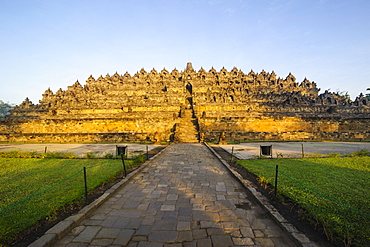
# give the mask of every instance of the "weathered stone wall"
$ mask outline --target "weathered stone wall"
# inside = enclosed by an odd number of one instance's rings
[[[127,73],[102,76],[95,80],[91,75],[84,86],[77,82],[64,91],[60,89],[55,93],[48,88],[39,104],[34,104],[27,99],[13,110],[10,115],[0,121],[0,141],[43,142],[102,142],[141,141],[145,140],[160,141],[175,140],[174,135],[186,140],[186,135],[197,133],[206,140],[217,140],[224,131],[226,139],[235,140],[370,140],[370,103],[362,94],[352,102],[344,96],[326,91],[320,95],[316,84],[306,79],[299,83],[293,75],[289,74],[285,79],[277,77],[275,73],[262,72],[257,74],[252,71],[247,74],[235,68],[229,71],[223,68],[218,72],[213,68],[207,72],[202,68],[196,72],[189,63],[187,68],[180,72],[175,68],[171,73],[164,69],[159,73],[153,68],[149,73],[142,69],[133,76]]]
[[[293,140],[356,140],[360,141],[365,140],[370,140],[370,127],[369,125],[370,119],[352,119],[349,121],[344,121],[340,119],[306,118],[284,117],[263,117],[241,118],[230,118],[209,118],[201,119],[200,124],[203,132],[208,140],[217,140],[222,132],[225,132],[227,140]]]
[[[7,125],[0,123],[0,133],[4,133],[0,137],[0,141],[17,141],[26,142],[27,140],[37,142],[37,141],[50,142],[79,142],[112,141],[130,141],[153,140],[157,139],[165,141],[170,140],[173,130],[174,125],[178,122],[177,117],[170,116],[169,114],[158,114],[159,116],[153,117],[142,115],[140,118],[136,117],[117,118],[65,119],[60,118],[54,119],[19,121],[7,122]],[[167,115],[167,117],[159,117],[161,115]]]
[[[217,140],[223,131],[226,135],[226,139],[233,140],[370,140],[370,115],[367,108],[361,108],[351,109],[351,106],[329,106],[325,105],[307,106],[296,106],[274,107],[269,106],[259,107],[255,104],[245,105],[234,105],[230,104],[226,106],[212,104],[214,105],[196,106],[200,127],[206,138],[210,140]]]

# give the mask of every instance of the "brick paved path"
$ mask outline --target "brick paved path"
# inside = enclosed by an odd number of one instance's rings
[[[128,184],[119,190],[78,226],[58,242],[56,246],[181,246],[235,246],[239,245],[272,246],[296,246],[290,239],[244,191],[243,187],[237,182],[214,156],[202,144],[176,144],[171,146]]]

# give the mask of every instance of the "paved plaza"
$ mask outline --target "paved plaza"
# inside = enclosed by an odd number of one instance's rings
[[[276,158],[278,153],[280,156],[278,157],[289,158],[302,158],[302,144],[305,157],[310,155],[325,154],[329,154],[338,153],[342,155],[347,154],[358,151],[364,149],[370,151],[370,142],[251,142],[249,143],[245,143],[229,145],[221,145],[219,146],[231,153],[234,147],[234,154],[240,159],[245,159],[256,158],[260,153],[260,146],[267,146],[272,145],[272,152],[273,158]]]
[[[74,153],[78,156],[82,156],[88,153],[94,153],[101,154],[102,156],[109,153],[114,154],[116,153],[116,145],[123,146],[128,146],[127,150],[129,155],[135,155],[141,153],[145,153],[148,147],[148,151],[160,146],[161,145],[150,145],[131,143],[120,143],[114,144],[111,143],[107,144],[0,144],[0,151],[9,151],[16,150],[41,152],[45,152],[45,147],[47,152],[70,152]]]
[[[363,149],[370,150],[370,142],[247,142],[249,143],[232,144],[219,146],[231,153],[234,147],[234,154],[241,159],[247,159],[254,158],[260,154],[260,146],[267,146],[272,145],[272,154],[275,159],[277,154],[281,154],[286,158],[298,158],[302,157],[302,143],[303,145],[304,153],[306,156],[314,154],[328,154],[333,153],[348,154]],[[71,152],[81,156],[87,153],[98,153],[103,154],[112,153],[116,154],[116,145],[124,146],[128,146],[128,152],[131,154],[145,153],[147,146],[149,151],[161,145],[151,145],[131,143],[120,143],[114,144],[110,143],[108,144],[0,144],[0,151],[7,151],[16,150],[29,151],[44,152],[46,147],[48,152]]]
[[[261,145],[265,146],[272,145],[272,154],[275,159],[279,153],[286,158],[298,158],[302,157],[302,143],[303,145],[304,153],[306,156],[314,154],[328,154],[333,153],[348,154],[363,149],[370,150],[370,142],[252,142],[247,143],[224,145],[218,145],[230,153],[234,147],[234,153],[238,158],[243,159],[256,158],[260,153],[260,147]],[[109,153],[116,154],[116,145],[124,146],[128,146],[128,150],[129,154],[145,153],[147,146],[149,151],[161,145],[152,145],[128,143],[123,143],[113,144],[108,144],[0,144],[0,151],[6,151],[17,150],[28,151],[45,152],[45,146],[48,152],[58,151],[59,152],[72,152],[79,156],[89,153],[99,153],[103,155]]]
[[[266,246],[297,246],[290,238],[251,197],[240,184],[205,146],[200,144],[175,144],[170,146],[127,184],[118,189],[112,196],[83,221],[61,239],[55,246],[188,246]]]

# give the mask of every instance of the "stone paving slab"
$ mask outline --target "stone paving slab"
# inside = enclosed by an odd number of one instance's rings
[[[176,144],[169,147],[131,180],[129,184],[120,188],[106,201],[66,235],[54,246],[62,247],[79,246],[242,246],[298,246],[267,213],[260,205],[255,203],[252,197],[211,152],[204,146],[200,144]],[[247,205],[246,209],[238,208],[240,204]]]

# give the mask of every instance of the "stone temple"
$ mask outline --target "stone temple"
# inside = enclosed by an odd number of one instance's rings
[[[35,142],[91,142],[156,141],[192,142],[220,140],[370,140],[370,103],[362,94],[352,102],[340,95],[326,91],[320,95],[316,84],[306,79],[299,83],[291,73],[284,79],[279,77],[273,72],[245,73],[234,67],[230,72],[223,68],[218,72],[213,68],[207,72],[201,67],[197,72],[189,62],[183,72],[175,69],[170,72],[164,69],[159,72],[154,69],[147,73],[143,68],[133,76],[128,73],[102,76],[96,79],[90,76],[83,86],[78,81],[64,91],[61,89],[54,93],[50,89],[46,90],[39,104],[33,104],[28,98],[5,118],[0,121],[0,141]]]

